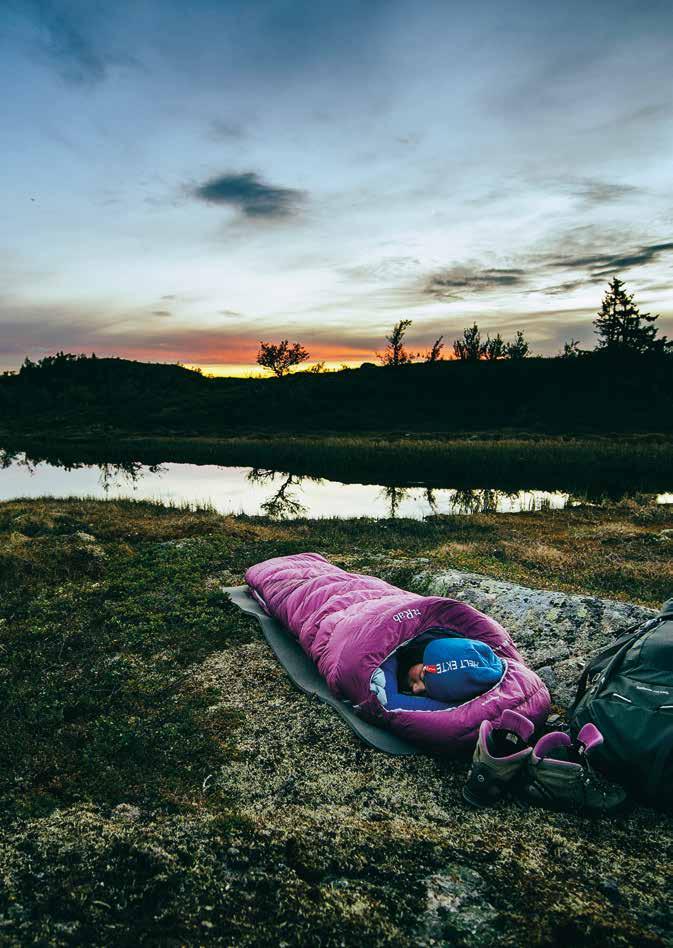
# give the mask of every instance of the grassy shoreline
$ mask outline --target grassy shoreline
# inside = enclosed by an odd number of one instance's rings
[[[241,466],[279,470],[299,476],[391,486],[419,485],[431,487],[481,487],[517,490],[522,488],[555,489],[615,498],[632,491],[664,492],[673,488],[673,439],[664,435],[623,438],[501,437],[419,437],[374,434],[367,436],[241,438],[123,437],[93,441],[77,438],[5,440],[4,445],[8,453],[23,451],[36,460],[50,460],[61,464],[141,462],[147,464],[171,462]]]
[[[256,624],[225,600],[218,587],[241,582],[246,566],[270,556],[315,548],[346,568],[378,574],[404,586],[420,571],[456,567],[547,588],[558,588],[657,605],[673,587],[673,511],[631,501],[614,508],[416,521],[301,521],[282,523],[141,502],[42,499],[0,503],[0,694],[6,718],[0,745],[0,943],[5,944],[239,944],[418,944],[416,922],[429,878],[467,879],[499,919],[485,942],[470,941],[469,932],[446,930],[448,943],[512,945],[663,945],[673,936],[666,904],[666,862],[651,856],[673,841],[672,819],[642,809],[611,823],[509,806],[482,815],[461,806],[464,763],[385,757],[359,744],[330,711],[293,689],[265,647]]]

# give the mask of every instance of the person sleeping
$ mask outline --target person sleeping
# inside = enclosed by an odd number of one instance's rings
[[[454,636],[441,630],[432,630],[421,635],[398,651],[398,686],[401,692],[418,696],[425,696],[449,704],[461,703],[487,691],[501,679],[504,669],[502,661],[485,642]]]

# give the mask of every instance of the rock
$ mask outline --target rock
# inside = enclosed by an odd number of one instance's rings
[[[529,664],[540,672],[550,688],[554,702],[567,707],[574,698],[577,679],[587,660],[612,641],[616,633],[653,617],[657,611],[628,603],[549,590],[533,589],[478,574],[447,570],[440,573],[419,573],[414,579],[414,589],[433,595],[447,596],[467,602],[499,621],[508,631]]]
[[[123,803],[116,806],[112,811],[112,817],[119,820],[134,822],[140,819],[141,813],[139,807],[127,803]]]
[[[620,902],[622,898],[618,883],[612,878],[607,878],[599,883],[599,889],[614,903]]]
[[[422,946],[457,944],[472,948],[493,945],[497,940],[496,925],[498,914],[485,897],[485,882],[478,872],[465,866],[454,865],[442,872],[434,874],[426,880],[427,902],[418,931],[418,944]]]
[[[538,675],[544,682],[550,691],[557,685],[557,676],[552,666],[546,665],[536,670]]]

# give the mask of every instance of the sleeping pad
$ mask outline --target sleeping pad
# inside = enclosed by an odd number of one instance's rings
[[[346,572],[314,552],[271,558],[252,567],[244,575],[251,592],[265,611],[283,624],[298,640],[305,652],[312,658],[334,696],[350,703],[360,716],[434,752],[451,753],[474,746],[482,720],[489,719],[497,726],[505,709],[520,711],[540,727],[550,711],[550,698],[545,684],[525,663],[502,625],[464,602],[435,596],[423,596],[405,591],[375,577]],[[502,661],[503,677],[484,693],[454,706],[425,697],[398,693],[395,654],[400,647],[430,630],[487,643]]]

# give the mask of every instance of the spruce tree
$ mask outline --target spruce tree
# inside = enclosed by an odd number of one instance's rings
[[[670,351],[672,346],[666,337],[657,338],[658,330],[655,323],[659,316],[641,312],[634,302],[633,297],[624,290],[624,282],[615,277],[610,282],[609,287],[604,296],[601,309],[593,323],[598,339],[597,349],[612,353],[645,354]]]
[[[493,361],[507,357],[506,356],[506,345],[500,333],[497,333],[495,337],[487,336],[487,339],[485,349],[485,356],[487,360]]]
[[[519,329],[513,341],[507,343],[505,349],[506,357],[512,360],[520,360],[526,358],[529,354],[529,344],[526,339],[523,332]]]
[[[482,342],[480,332],[476,323],[470,328],[464,329],[462,339],[455,340],[453,344],[454,354],[457,359],[465,361],[478,361],[484,357],[486,350],[486,343]]]

